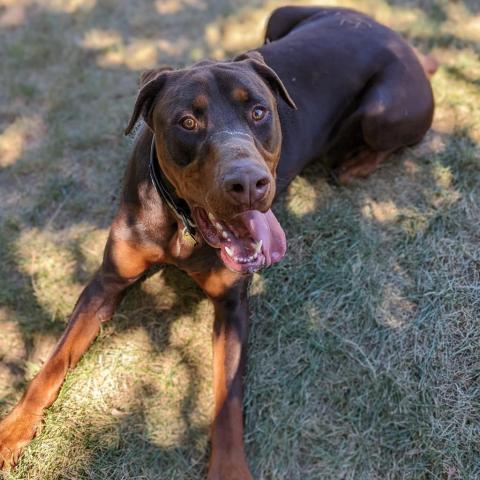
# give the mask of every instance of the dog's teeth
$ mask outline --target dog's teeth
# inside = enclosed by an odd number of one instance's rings
[[[228,234],[227,232],[223,230],[221,233],[223,238],[226,239],[228,239]]]
[[[222,226],[218,221],[217,223],[216,221],[215,226],[218,230],[223,231],[223,227]]]
[[[227,246],[225,248],[226,253],[232,258],[234,258],[232,249]]]
[[[259,240],[258,242],[254,244],[254,249],[257,254],[261,251],[263,243],[263,240]]]
[[[208,217],[211,222],[214,223],[216,220],[213,214],[209,212],[208,213]]]

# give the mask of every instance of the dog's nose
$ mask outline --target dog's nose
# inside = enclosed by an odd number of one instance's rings
[[[225,177],[223,187],[227,194],[238,204],[245,206],[252,207],[256,202],[260,201],[265,197],[269,190],[271,181],[269,175],[262,169],[255,167],[250,167],[239,170]]]

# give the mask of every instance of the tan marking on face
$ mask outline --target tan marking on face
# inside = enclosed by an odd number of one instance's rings
[[[192,103],[193,108],[198,109],[205,109],[208,105],[208,98],[206,95],[202,94],[201,94],[197,96]]]
[[[236,87],[232,92],[232,97],[235,101],[240,102],[245,102],[249,97],[248,91],[241,87]]]

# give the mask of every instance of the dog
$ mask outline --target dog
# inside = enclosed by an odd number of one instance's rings
[[[126,134],[130,133],[139,120],[143,121],[128,165],[119,209],[112,224],[101,267],[81,294],[64,333],[48,361],[31,382],[22,398],[0,425],[0,467],[7,468],[17,463],[21,452],[37,432],[44,410],[54,403],[66,375],[98,335],[101,324],[110,319],[128,287],[140,279],[153,265],[172,264],[187,272],[213,302],[215,313],[213,340],[214,418],[211,434],[212,448],[208,471],[208,480],[252,480],[244,451],[242,409],[242,386],[248,325],[247,290],[252,273],[279,262],[286,253],[286,235],[271,209],[274,199],[309,162],[322,161],[341,185],[372,173],[391,153],[420,141],[432,124],[434,102],[428,76],[437,68],[433,60],[416,53],[399,35],[365,15],[348,9],[311,7],[285,7],[275,10],[268,21],[264,45],[225,62],[203,61],[183,70],[159,68],[144,73]]]

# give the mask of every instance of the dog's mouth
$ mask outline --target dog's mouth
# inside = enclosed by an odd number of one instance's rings
[[[264,213],[257,210],[246,211],[235,216],[227,221],[218,219],[211,213],[197,206],[193,211],[197,226],[206,242],[214,248],[220,249],[220,256],[225,265],[231,270],[241,273],[252,273],[280,261],[286,253],[286,242],[285,233],[271,210]]]

